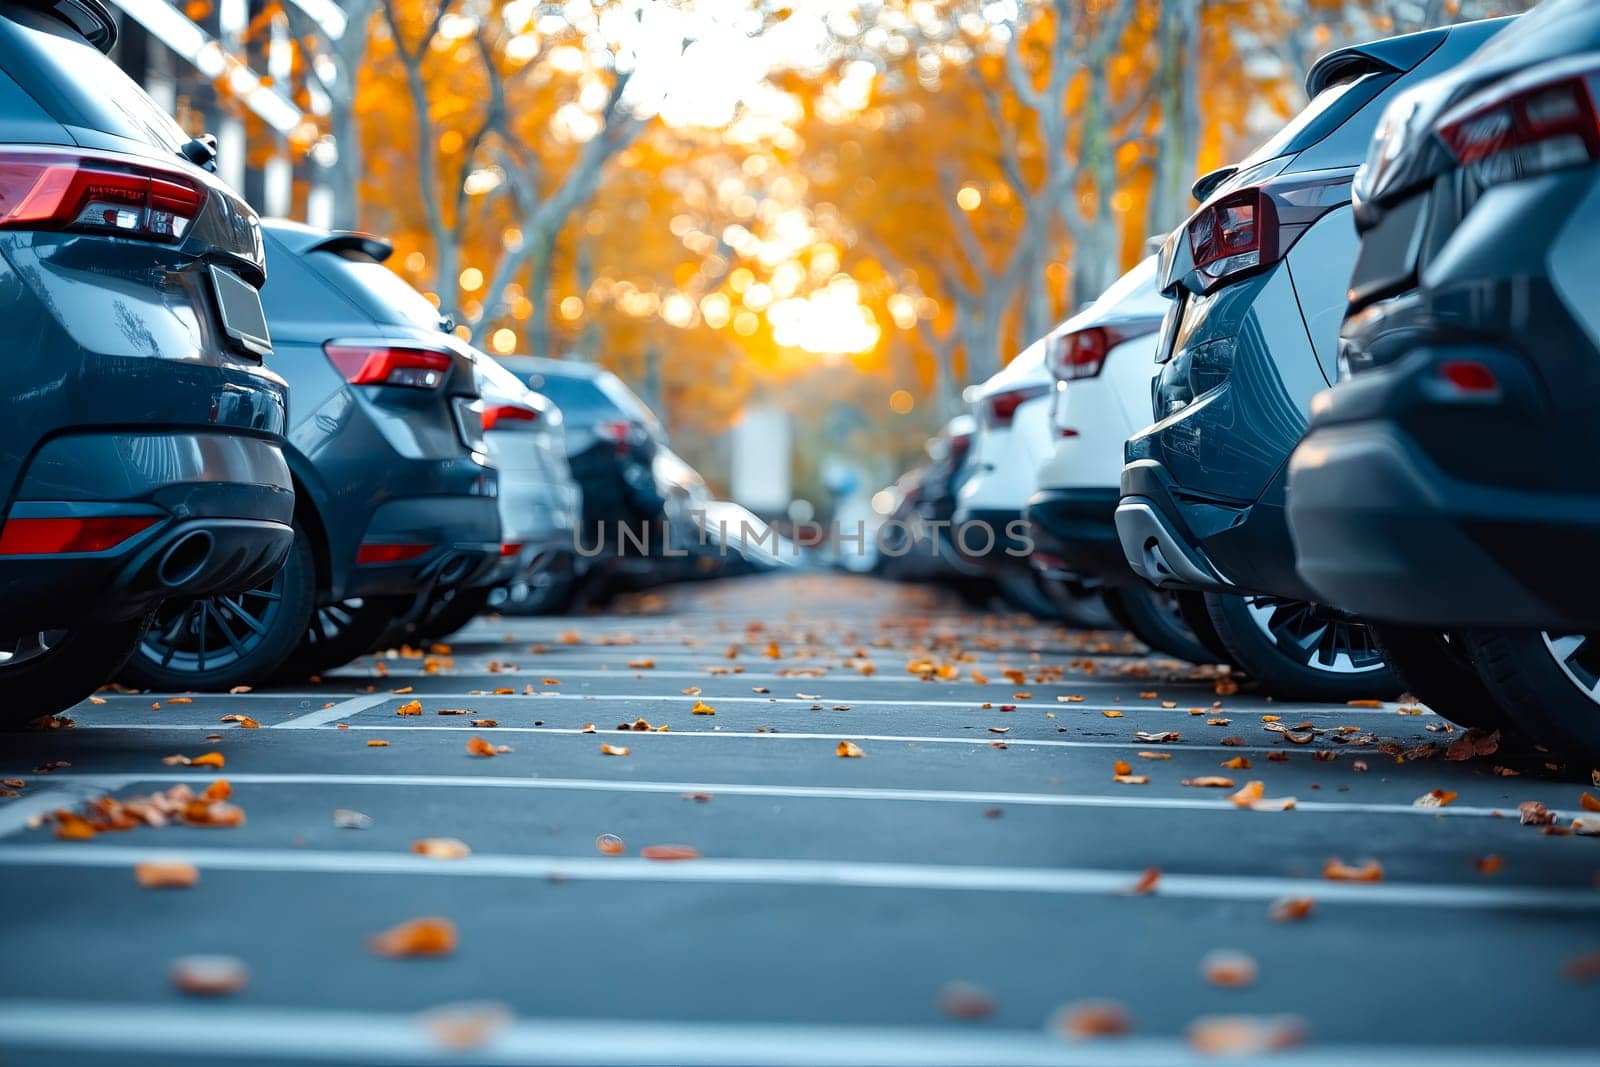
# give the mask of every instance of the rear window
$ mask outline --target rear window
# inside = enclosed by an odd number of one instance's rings
[[[427,298],[381,263],[361,252],[353,250],[312,252],[306,258],[322,275],[337,285],[341,292],[377,322],[437,329],[441,326],[441,313]]]
[[[593,379],[577,378],[534,372],[525,377],[528,386],[546,396],[559,407],[568,422],[587,424],[617,413],[617,405],[601,390]]]
[[[16,3],[0,3],[0,67],[62,126],[92,130],[173,153],[190,139],[174,121],[117,65],[56,18],[44,12]]]
[[[1373,72],[1328,86],[1314,98],[1286,125],[1239,164],[1240,171],[1272,159],[1301,152],[1321,141],[1357,114],[1395,80],[1396,76],[1393,72]]]

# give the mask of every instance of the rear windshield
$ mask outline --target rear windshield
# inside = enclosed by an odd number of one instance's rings
[[[175,153],[189,140],[175,121],[111,60],[52,15],[21,4],[0,2],[0,66],[54,119],[64,126],[88,129]]]
[[[588,424],[618,413],[617,405],[601,390],[594,379],[579,378],[534,372],[523,377],[528,386],[546,396],[558,406],[569,423]]]
[[[341,292],[377,322],[437,329],[441,324],[441,313],[427,298],[381,263],[357,250],[315,251],[307,257],[319,272],[337,285]]]
[[[1316,144],[1338,129],[1381,93],[1397,76],[1390,72],[1373,72],[1328,86],[1314,98],[1286,125],[1239,164],[1240,171],[1281,156],[1299,153]]]

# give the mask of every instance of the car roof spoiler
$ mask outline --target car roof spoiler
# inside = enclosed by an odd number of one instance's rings
[[[352,251],[366,255],[379,262],[387,260],[392,254],[394,250],[392,243],[374,235],[355,231],[335,231],[327,236],[308,245],[304,252],[326,251],[336,254]]]
[[[117,25],[109,9],[99,0],[24,0],[26,5],[45,12],[65,23],[103,53],[109,53],[117,41],[118,34]]]
[[[1319,58],[1307,74],[1305,87],[1308,98],[1313,98],[1329,87],[1356,76],[1376,72],[1402,73],[1411,70],[1441,45],[1449,34],[1449,29],[1435,29],[1388,38],[1335,50]]]

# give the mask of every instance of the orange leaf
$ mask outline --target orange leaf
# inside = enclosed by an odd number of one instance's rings
[[[1051,1030],[1058,1035],[1076,1040],[1124,1035],[1131,1032],[1132,1024],[1129,1014],[1125,1008],[1115,1002],[1099,1000],[1082,1002],[1062,1007],[1053,1014],[1049,1025]]]
[[[951,1018],[969,1020],[985,1019],[995,1011],[995,998],[981,987],[965,982],[953,982],[945,985],[939,992],[938,1003],[941,1014]]]
[[[182,862],[143,862],[135,865],[134,872],[137,883],[144,888],[190,888],[197,884],[199,879],[198,869],[191,864]]]
[[[1258,971],[1255,961],[1246,954],[1230,950],[1213,950],[1202,959],[1202,972],[1207,980],[1213,985],[1230,988],[1241,988],[1254,984]]]
[[[1201,776],[1196,778],[1181,780],[1181,785],[1189,787],[1210,788],[1232,788],[1235,784],[1233,779],[1217,776]]]
[[[1123,712],[1116,710],[1105,710],[1101,712],[1103,716],[1109,718],[1118,718],[1123,717]]]
[[[386,740],[378,739],[371,739],[366,742],[367,747],[388,747],[390,743]]]
[[[478,736],[473,735],[466,744],[466,749],[469,754],[486,758],[493,757],[497,754],[495,747]]]
[[[595,842],[597,850],[607,856],[619,856],[625,852],[625,844],[619,836],[607,833],[597,836]]]
[[[1269,908],[1269,916],[1273,921],[1282,922],[1300,921],[1309,917],[1315,908],[1314,899],[1307,897],[1285,897],[1274,901]]]
[[[1221,763],[1221,767],[1229,769],[1250,769],[1252,763],[1247,757],[1239,756],[1228,760]]]
[[[420,716],[423,710],[421,702],[417,700],[411,700],[399,706],[396,710],[396,714],[400,716]]]
[[[691,846],[677,845],[653,845],[644,847],[640,851],[640,856],[646,859],[660,861],[677,861],[697,859],[701,855],[699,851]]]
[[[1258,780],[1248,781],[1248,782],[1236,792],[1228,797],[1229,801],[1239,807],[1248,808],[1255,802],[1261,799],[1264,794],[1264,782]]]
[[[630,755],[631,749],[626,746],[616,746],[606,743],[602,743],[600,750],[603,755],[612,756],[620,756],[624,757]]]
[[[1475,859],[1475,866],[1478,873],[1482,875],[1489,876],[1496,874],[1503,868],[1504,860],[1498,855],[1491,854]]]
[[[1307,1028],[1304,1020],[1291,1016],[1257,1018],[1246,1016],[1213,1016],[1196,1019],[1187,1029],[1186,1036],[1190,1049],[1206,1056],[1251,1057],[1292,1048],[1304,1041]]]
[[[640,670],[651,669],[655,668],[655,662],[652,657],[627,661],[627,666],[631,669],[636,669]]]
[[[1146,869],[1139,878],[1126,892],[1130,895],[1145,895],[1153,892],[1157,886],[1161,873],[1159,868],[1153,866]]]
[[[1413,806],[1421,808],[1441,808],[1448,805],[1458,796],[1457,792],[1435,789],[1413,801]]]
[[[418,839],[411,846],[413,852],[431,859],[450,860],[461,859],[470,855],[471,849],[466,843],[454,838],[443,837]]]
[[[1586,791],[1581,794],[1580,801],[1580,805],[1583,810],[1593,812],[1600,812],[1600,798],[1597,798]]]
[[[697,715],[715,715],[716,711],[714,707],[697,699],[691,709],[692,714]]]
[[[1114,762],[1113,769],[1115,775],[1128,775],[1132,773],[1132,766],[1125,761],[1119,759]]]
[[[1358,866],[1345,865],[1339,858],[1331,858],[1325,864],[1322,875],[1326,880],[1335,881],[1378,882],[1382,880],[1383,874],[1381,866],[1376,860],[1368,860]]]
[[[836,756],[843,758],[860,758],[864,755],[864,751],[858,746],[848,741],[841,740],[836,747]]]
[[[371,950],[377,954],[392,957],[433,956],[449,955],[456,949],[458,941],[456,929],[451,921],[441,918],[429,917],[406,921],[369,938],[368,943]]]

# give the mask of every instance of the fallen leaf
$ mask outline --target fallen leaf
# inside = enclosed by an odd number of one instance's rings
[[[413,852],[431,859],[454,860],[465,858],[471,853],[470,847],[460,839],[445,837],[419,839],[410,846]]]
[[[939,1011],[947,1017],[966,1020],[984,1019],[992,1015],[996,1007],[994,998],[989,992],[974,984],[966,982],[951,982],[942,987],[938,996]]]
[[[1584,836],[1600,836],[1600,818],[1589,815],[1574,817],[1570,827],[1573,833]]]
[[[184,862],[157,862],[153,861],[136,864],[134,870],[136,881],[142,888],[190,888],[197,884],[199,879],[199,871],[194,865]]]
[[[1182,779],[1180,784],[1188,787],[1211,788],[1232,788],[1236,785],[1233,779],[1219,776],[1201,776],[1196,778]]]
[[[498,726],[497,720],[489,719],[476,719],[471,721],[470,725],[480,728],[494,728]]]
[[[852,742],[841,740],[836,747],[836,756],[843,758],[859,758],[864,756],[864,751]]]
[[[1225,761],[1220,764],[1223,768],[1232,769],[1250,769],[1252,763],[1247,757],[1239,756]]]
[[[1426,808],[1441,808],[1448,805],[1458,796],[1457,792],[1438,789],[1434,789],[1416,799],[1413,803],[1413,807]]]
[[[1597,798],[1586,791],[1581,794],[1580,801],[1580,806],[1583,810],[1591,812],[1600,812],[1600,798]]]
[[[1290,1049],[1304,1042],[1307,1028],[1304,1020],[1291,1016],[1263,1017],[1239,1016],[1213,1016],[1196,1019],[1186,1030],[1186,1038],[1190,1048],[1197,1053],[1210,1056],[1243,1057]]]
[[[1525,801],[1518,805],[1520,820],[1521,825],[1544,826],[1552,824],[1556,817],[1543,803],[1536,801]]]
[[[1136,731],[1135,736],[1138,740],[1150,743],[1167,743],[1176,741],[1181,738],[1181,733],[1177,731],[1164,731],[1156,732]]]
[[[681,692],[685,695],[697,696],[701,694],[702,691],[700,687],[691,686],[682,689]]]
[[[697,715],[716,715],[715,708],[697,699],[691,709],[692,714]]]
[[[1125,761],[1119,759],[1114,762],[1113,771],[1115,775],[1128,775],[1132,773],[1132,766]]]
[[[512,1021],[511,1010],[502,1004],[485,1002],[443,1006],[430,1009],[420,1015],[420,1020],[436,1044],[446,1049],[463,1050],[481,1047],[486,1044]]]
[[[1337,858],[1331,858],[1324,863],[1323,878],[1330,881],[1381,882],[1383,875],[1381,865],[1375,860],[1368,860],[1357,866],[1347,865]]]
[[[1078,1040],[1126,1035],[1132,1031],[1131,1019],[1127,1010],[1120,1003],[1104,1000],[1092,1000],[1064,1006],[1053,1013],[1049,1025],[1051,1031],[1061,1037]]]
[[[1148,784],[1149,780],[1148,775],[1117,774],[1113,776],[1113,782],[1121,784]]]
[[[1264,782],[1259,780],[1253,780],[1248,782],[1236,792],[1229,796],[1228,800],[1238,807],[1247,808],[1257,801],[1261,799],[1264,794]]]
[[[646,859],[660,861],[677,861],[697,859],[701,854],[698,850],[690,846],[678,845],[653,845],[644,847],[640,851],[640,856]]]
[[[370,828],[373,821],[371,817],[361,812],[349,809],[335,809],[333,817],[333,822],[336,828],[362,830]]]
[[[1173,756],[1169,753],[1148,751],[1139,751],[1135,754],[1140,758],[1148,760],[1171,760]]]
[[[466,750],[471,755],[487,758],[497,756],[497,750],[494,746],[480,737],[473,735],[466,744]]]
[[[440,956],[454,953],[458,940],[456,928],[447,918],[425,917],[403,922],[368,939],[369,948],[376,954],[392,957]]]
[[[627,667],[631,669],[643,670],[648,669],[654,669],[656,664],[653,658],[644,658],[627,661]]]
[[[1160,868],[1152,866],[1146,869],[1135,883],[1125,891],[1129,895],[1144,895],[1152,893],[1156,888],[1161,875]]]
[[[1568,980],[1577,981],[1588,981],[1600,978],[1600,952],[1581,955],[1569,958],[1564,965],[1563,970],[1564,975]]]
[[[602,755],[624,757],[630,755],[632,748],[625,746],[616,746],[606,743],[602,743],[600,750]]]
[[[616,835],[608,833],[597,836],[595,844],[598,851],[607,856],[619,856],[625,853],[625,845],[622,839]]]
[[[1310,916],[1315,906],[1314,899],[1307,897],[1285,897],[1274,901],[1269,908],[1269,918],[1277,922],[1289,922],[1302,921]]]
[[[1258,971],[1255,961],[1244,953],[1232,950],[1213,950],[1202,959],[1201,970],[1207,981],[1214,985],[1229,988],[1242,988],[1254,984]]]
[[[218,955],[194,955],[177,958],[170,966],[169,972],[172,983],[181,992],[196,996],[223,996],[237,993],[247,985],[249,976],[248,966],[237,957]]]
[[[411,700],[399,706],[396,710],[397,716],[420,716],[423,710],[421,702],[417,700]]]
[[[386,740],[378,739],[369,739],[366,743],[366,747],[388,747],[390,743]]]
[[[248,693],[252,691],[254,687],[247,685],[240,685],[229,688],[228,692],[235,695],[239,694]]]
[[[1353,699],[1346,702],[1348,706],[1358,708],[1379,708],[1383,707],[1383,701],[1374,699]]]
[[[1475,868],[1480,875],[1491,876],[1498,873],[1503,867],[1504,861],[1499,855],[1491,854],[1475,859]]]
[[[1123,717],[1123,713],[1121,711],[1108,709],[1101,712],[1103,716],[1109,718],[1118,718]]]

